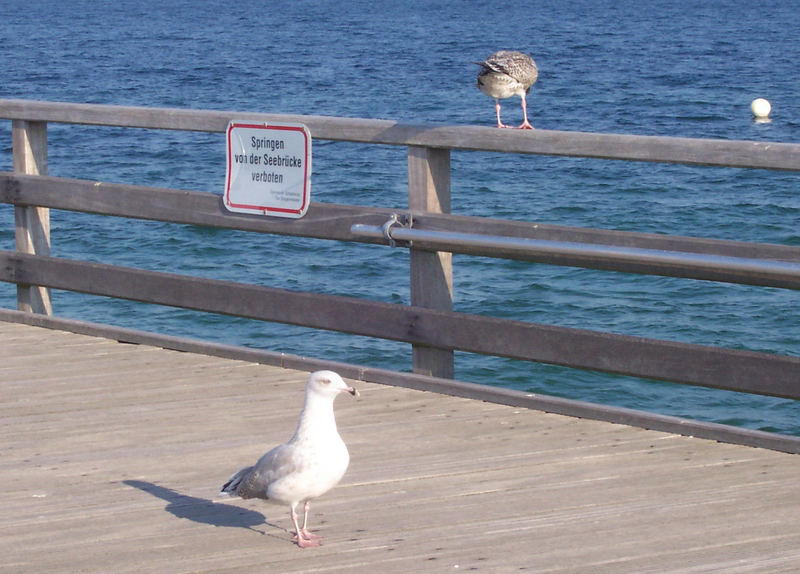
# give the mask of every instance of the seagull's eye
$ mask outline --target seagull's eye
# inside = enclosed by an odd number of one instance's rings
[[[327,379],[321,379],[320,382],[324,385],[329,385],[331,382],[331,380]]]

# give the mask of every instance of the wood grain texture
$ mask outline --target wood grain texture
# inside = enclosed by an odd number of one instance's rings
[[[438,310],[362,299],[289,290],[94,263],[0,251],[0,280],[25,284],[40,284],[55,288],[217,313],[388,339],[420,345],[521,359],[717,388],[791,398],[800,398],[800,357],[770,354],[667,341]]]
[[[407,153],[408,173],[408,192],[409,210],[413,213],[449,213],[451,208],[450,171],[450,150],[410,146]],[[410,251],[410,296],[412,305],[446,311],[451,311],[453,307],[453,275],[452,252],[416,249],[412,244]],[[419,345],[414,345],[412,349],[412,366],[415,373],[447,378],[454,377],[454,354],[452,350]]]
[[[13,168],[15,173],[34,175],[47,175],[47,123],[39,121],[13,120],[12,125],[12,142]],[[50,252],[50,213],[48,208],[37,205],[15,206],[15,237],[16,249],[21,252],[48,256]],[[50,291],[45,287],[34,285],[17,285],[17,305],[19,310],[43,314],[52,315],[52,301]]]
[[[54,177],[36,177],[0,172],[0,201],[22,207],[34,205],[99,214],[242,230],[254,232],[381,244],[386,240],[365,238],[350,232],[353,224],[380,226],[393,214],[407,215],[406,209],[358,206],[312,202],[305,217],[297,220],[229,213],[222,206],[220,196],[206,192],[139,186]],[[800,247],[795,246],[664,235],[660,234],[584,228],[419,211],[413,211],[414,229],[516,238],[566,242],[722,256],[800,262]],[[513,250],[484,249],[455,244],[449,247],[456,253],[522,259],[526,258]],[[592,259],[588,256],[579,261],[577,257],[569,261],[553,257],[550,262],[564,264],[590,264]],[[614,264],[603,266],[613,269]]]
[[[298,122],[307,125],[315,139],[468,150],[485,150],[511,153],[583,157],[640,161],[757,168],[796,171],[800,170],[800,144],[596,133],[547,130],[502,130],[479,126],[420,125],[402,124],[395,121],[321,116],[162,108],[152,108],[5,99],[0,101],[0,118],[145,128],[214,132],[224,133],[230,120],[252,120],[262,122]]]

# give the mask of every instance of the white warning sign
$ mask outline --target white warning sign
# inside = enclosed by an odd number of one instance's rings
[[[307,211],[310,199],[311,150],[311,135],[304,124],[269,124],[253,122],[238,122],[230,121],[227,131],[227,166],[224,205],[229,211],[294,218],[302,217]]]

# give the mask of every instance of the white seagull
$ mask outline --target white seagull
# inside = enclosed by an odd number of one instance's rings
[[[489,56],[484,62],[475,62],[482,67],[477,78],[477,87],[485,94],[495,99],[495,104],[497,119],[497,127],[502,128],[511,127],[502,123],[500,117],[500,104],[499,100],[516,95],[520,96],[524,120],[519,129],[534,129],[528,119],[526,107],[526,96],[529,92],[532,85],[538,80],[538,69],[534,61],[529,55],[516,51],[499,51]]]
[[[221,494],[239,495],[243,498],[259,498],[290,505],[290,515],[296,531],[296,540],[299,547],[319,546],[320,537],[310,532],[307,527],[310,500],[320,496],[335,486],[344,475],[349,463],[349,453],[337,430],[333,408],[334,399],[343,392],[358,397],[358,391],[353,387],[347,385],[337,373],[330,371],[319,371],[311,374],[306,382],[305,401],[294,436],[286,443],[274,448],[262,456],[255,465],[244,468],[235,473],[222,487]],[[304,506],[304,516],[302,528],[298,523],[297,506],[302,502]]]

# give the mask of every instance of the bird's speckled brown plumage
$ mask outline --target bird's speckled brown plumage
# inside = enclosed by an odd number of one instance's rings
[[[485,94],[495,99],[495,103],[498,127],[510,127],[503,124],[500,119],[500,105],[499,100],[516,95],[520,96],[524,119],[523,123],[520,128],[529,129],[533,127],[528,120],[526,108],[526,96],[532,86],[538,78],[538,69],[533,59],[527,54],[516,51],[499,51],[489,56],[485,61],[476,63],[482,67],[477,78],[477,87]]]

